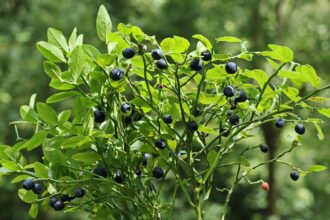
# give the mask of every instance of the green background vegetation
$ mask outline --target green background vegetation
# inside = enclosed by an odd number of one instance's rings
[[[19,119],[19,106],[27,103],[32,93],[37,93],[40,101],[53,92],[48,86],[49,80],[43,72],[42,63],[43,59],[35,47],[35,43],[46,38],[47,27],[54,27],[61,30],[68,36],[76,26],[79,33],[83,33],[85,41],[96,45],[100,44],[95,29],[95,17],[100,4],[105,4],[115,25],[120,22],[138,25],[148,34],[157,36],[157,41],[169,36],[178,35],[190,39],[193,34],[200,33],[210,38],[227,35],[237,36],[249,42],[248,46],[251,50],[266,49],[268,43],[282,44],[292,48],[295,53],[295,60],[313,65],[326,84],[330,83],[329,75],[330,63],[330,20],[326,18],[330,13],[330,2],[326,0],[313,0],[309,1],[299,0],[271,0],[267,1],[257,0],[229,0],[116,0],[111,1],[89,0],[0,0],[0,80],[0,143],[14,144],[16,137],[12,126],[8,122]],[[329,218],[328,202],[330,198],[330,175],[328,171],[309,175],[294,183],[289,178],[289,168],[279,165],[259,169],[254,175],[270,181],[271,189],[268,195],[257,186],[242,184],[235,193],[230,205],[235,211],[230,214],[229,219],[264,219],[266,215],[271,219],[310,219],[323,220]],[[317,140],[315,128],[307,126],[307,133],[303,138],[304,145],[286,158],[299,167],[305,168],[313,164],[322,164],[330,168],[329,145],[329,120],[324,118],[323,128],[326,138],[322,141]],[[30,219],[27,213],[28,207],[19,200],[15,184],[11,184],[8,177],[0,177],[0,220]],[[267,124],[257,134],[260,142],[265,141],[271,146],[273,154],[285,145],[285,137],[291,136],[292,128],[288,127],[280,133]],[[37,219],[83,219],[82,216],[52,213],[41,213]],[[187,212],[184,201],[178,200],[176,206],[177,219],[193,219],[193,213]],[[222,203],[225,198],[212,196],[208,206],[209,212],[205,219],[212,219],[212,215],[220,207],[214,203]],[[218,186],[224,185],[232,175],[233,170],[227,169],[217,178]],[[38,159],[40,152],[35,151],[30,156],[31,161]],[[24,135],[28,136],[32,131],[26,126]],[[256,67],[264,65],[257,60],[253,65]],[[265,155],[250,155],[260,158]],[[322,95],[330,97],[329,92]]]

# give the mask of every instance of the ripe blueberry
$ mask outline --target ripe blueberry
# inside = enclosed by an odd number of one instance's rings
[[[63,195],[62,195],[60,199],[60,201],[64,202],[68,202],[72,200],[73,199],[75,198],[71,197],[67,194]]]
[[[269,191],[269,184],[266,182],[262,182],[261,187],[263,190],[268,191]]]
[[[163,172],[162,168],[158,167],[155,167],[153,170],[153,176],[156,178],[162,178],[164,176],[164,172]]]
[[[55,202],[53,206],[53,207],[56,211],[60,211],[64,209],[65,205],[62,201],[59,200]]]
[[[190,132],[194,132],[198,130],[198,124],[194,121],[189,122],[187,123],[187,127]]]
[[[155,60],[159,60],[163,57],[163,53],[162,50],[158,49],[154,49],[151,53],[152,58]]]
[[[127,48],[123,50],[122,53],[123,57],[127,59],[133,58],[135,54],[134,50],[131,48]]]
[[[239,116],[235,114],[235,115],[230,116],[229,119],[230,124],[234,125],[238,125],[240,121],[240,120]]]
[[[124,72],[122,70],[115,68],[111,70],[110,74],[110,78],[115,81],[117,81],[121,79],[122,79],[123,75]]]
[[[160,59],[158,60],[157,60],[156,64],[157,68],[162,69],[166,69],[168,66],[165,60],[164,59]]]
[[[84,196],[85,192],[85,190],[81,188],[77,188],[77,190],[76,188],[74,193],[75,197],[80,198]]]
[[[259,147],[261,152],[266,153],[267,153],[269,148],[268,145],[264,144],[261,144]]]
[[[144,166],[148,165],[147,164],[148,159],[152,157],[152,155],[148,153],[144,153],[143,155],[143,159],[142,164]]]
[[[26,179],[23,183],[23,188],[27,190],[33,190],[35,185],[34,181],[31,179]]]
[[[280,128],[284,127],[285,125],[285,121],[283,119],[279,118],[280,119],[277,119],[275,123],[275,127]]]
[[[178,154],[178,157],[184,159],[184,158],[187,154],[187,151],[185,150],[180,150]]]
[[[98,109],[94,111],[94,118],[95,122],[100,123],[104,122],[104,121],[106,117],[105,113],[102,111],[104,110]]]
[[[303,135],[305,132],[305,128],[303,124],[297,124],[295,127],[296,134],[297,132],[299,135]]]
[[[228,110],[226,113],[226,116],[229,117],[232,115],[232,110]]]
[[[246,94],[242,91],[241,92],[240,90],[239,95],[236,99],[235,97],[235,102],[244,102],[248,99]]]
[[[299,172],[295,171],[293,171],[290,173],[290,177],[293,181],[297,181],[299,178]]]
[[[201,59],[199,58],[194,58],[190,63],[190,68],[195,71],[199,71],[202,70],[203,66],[203,63]]]
[[[225,69],[228,74],[233,74],[237,72],[237,67],[236,63],[232,62],[228,62],[227,64],[226,62]]]
[[[223,90],[223,94],[227,97],[231,97],[234,96],[235,92],[235,91],[234,87],[230,86],[226,86]]]
[[[114,178],[117,183],[122,183],[123,181],[123,176],[121,171],[119,170],[118,169],[115,175],[115,178]]]
[[[211,55],[210,51],[206,50],[207,51],[203,51],[201,54],[202,58],[202,60],[206,61],[210,61],[212,58],[212,53]]]
[[[122,103],[121,106],[121,110],[123,113],[127,113],[131,111],[131,109],[130,105],[126,103]]]
[[[223,133],[222,136],[227,137],[230,134],[230,130],[225,128],[222,128],[220,130],[221,133]],[[224,132],[224,133],[223,133]]]
[[[166,141],[165,143],[164,139],[161,138],[155,141],[155,146],[160,149],[164,149],[166,146]]]
[[[49,201],[49,205],[52,207],[54,207],[54,204],[59,200],[55,197],[51,197]]]
[[[163,121],[167,124],[171,124],[173,121],[173,119],[171,115],[167,114],[165,116],[164,114]]]
[[[32,189],[35,194],[40,194],[42,192],[42,188],[41,184],[37,183],[35,183],[34,186],[34,188]]]
[[[196,117],[200,115],[201,113],[201,109],[198,107],[197,106],[193,113],[194,116]]]
[[[136,175],[140,177],[142,174],[142,170],[141,169],[137,169],[135,172]]]
[[[107,173],[105,169],[106,168],[100,167],[98,167],[94,169],[93,172],[95,174],[101,176],[105,178],[107,177]]]

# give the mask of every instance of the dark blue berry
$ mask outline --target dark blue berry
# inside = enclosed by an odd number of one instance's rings
[[[290,176],[293,181],[297,181],[299,178],[299,172],[295,171],[292,171],[290,174]]]
[[[155,60],[159,60],[163,57],[163,53],[162,50],[158,49],[156,49],[152,51],[151,54],[152,58]]]
[[[107,177],[107,173],[105,169],[106,168],[100,167],[98,167],[94,169],[93,172],[95,174],[101,176],[105,178]]]
[[[230,124],[234,125],[238,125],[240,121],[240,120],[239,116],[235,114],[235,115],[230,116],[229,119]]]
[[[198,130],[198,124],[194,121],[189,122],[187,123],[187,127],[190,132],[194,132]]]
[[[135,54],[134,50],[131,48],[127,48],[123,50],[122,53],[123,57],[127,59],[133,58]]]
[[[64,209],[65,205],[62,201],[59,200],[55,202],[53,206],[53,207],[56,211],[60,211]]]
[[[104,121],[106,117],[106,115],[103,110],[99,109],[98,109],[94,111],[94,118],[95,122],[100,123],[104,122]]]
[[[235,95],[235,91],[234,87],[230,86],[226,86],[223,90],[223,94],[227,97],[231,97]]]
[[[259,146],[261,152],[266,153],[267,153],[269,148],[268,149],[268,145],[264,144],[261,144],[260,147]]]
[[[35,183],[34,186],[34,188],[32,189],[35,194],[40,194],[42,191],[42,185],[38,183]]]
[[[34,181],[31,179],[26,179],[23,183],[23,188],[27,190],[33,190],[35,185]]]
[[[201,54],[202,58],[202,60],[206,61],[210,61],[212,58],[212,53],[211,55],[210,51],[206,50],[207,51],[203,51]]]
[[[143,159],[142,164],[144,166],[148,165],[147,164],[148,159],[152,157],[152,155],[148,153],[144,153],[143,155]]]
[[[158,60],[157,60],[156,64],[157,68],[162,69],[166,69],[168,66],[165,60],[164,59],[160,59]]]
[[[239,96],[235,98],[235,101],[238,102],[245,102],[248,98],[246,94],[242,91],[240,91],[239,94]]]
[[[77,190],[76,188],[74,193],[75,197],[80,198],[84,196],[85,192],[85,190],[81,188],[77,188]]]
[[[236,63],[232,62],[228,62],[227,64],[226,62],[225,69],[228,74],[233,74],[237,72],[237,67]]]
[[[162,178],[164,176],[164,172],[163,172],[162,168],[158,167],[155,167],[153,170],[153,176],[158,179],[158,178]]]
[[[163,121],[167,124],[171,124],[173,121],[173,119],[171,115],[167,114],[165,116],[164,114]]]
[[[190,68],[195,71],[199,71],[202,70],[203,66],[203,63],[201,59],[199,58],[194,58],[190,63]]]
[[[280,128],[284,127],[285,125],[285,121],[282,119],[280,118],[276,120],[275,123],[275,127]]]
[[[166,141],[165,143],[164,139],[161,138],[155,141],[155,146],[160,149],[164,149],[166,146]]]
[[[303,124],[297,124],[295,127],[296,134],[297,132],[299,135],[303,135],[305,132],[305,128]]]
[[[49,205],[52,207],[54,207],[54,204],[59,200],[55,197],[51,197],[49,201]]]
[[[130,105],[126,103],[122,103],[121,107],[121,111],[124,113],[127,113],[131,111],[131,109]]]
[[[121,171],[119,170],[118,169],[115,175],[115,178],[114,178],[117,183],[123,183],[123,176]]]
[[[110,74],[110,78],[115,81],[117,81],[121,79],[122,79],[124,72],[122,70],[115,68],[111,70]]]
[[[228,110],[226,113],[226,116],[229,117],[232,115],[232,110]]]

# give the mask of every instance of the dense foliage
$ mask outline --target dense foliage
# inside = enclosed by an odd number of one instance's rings
[[[59,91],[47,99],[45,103],[39,102],[35,104],[35,94],[31,98],[29,105],[22,106],[20,110],[22,121],[13,122],[19,142],[13,147],[1,146],[1,155],[2,172],[19,174],[13,182],[24,181],[23,189],[19,190],[20,199],[31,204],[30,215],[36,216],[40,202],[46,210],[51,206],[57,210],[74,210],[84,209],[98,219],[108,215],[117,220],[119,216],[130,218],[129,214],[138,218],[156,218],[162,215],[171,215],[177,192],[182,190],[187,201],[196,211],[196,216],[201,220],[205,203],[211,193],[226,193],[227,197],[221,215],[225,216],[232,193],[242,179],[251,184],[262,183],[263,188],[268,189],[263,180],[250,180],[249,175],[253,170],[265,164],[276,162],[290,166],[294,171],[288,175],[294,180],[310,172],[325,170],[323,166],[315,165],[304,171],[289,162],[279,159],[300,145],[300,135],[305,133],[305,125],[309,123],[315,126],[322,137],[319,118],[303,118],[299,111],[305,109],[329,116],[329,109],[313,107],[312,103],[323,100],[315,94],[330,87],[320,88],[320,79],[311,65],[302,65],[293,61],[293,52],[287,47],[271,44],[268,51],[246,51],[246,43],[235,37],[218,37],[213,44],[206,38],[199,34],[192,36],[198,41],[192,52],[190,42],[181,37],[166,38],[158,44],[155,37],[146,35],[138,26],[119,24],[116,32],[112,32],[112,23],[105,9],[101,6],[97,19],[97,34],[106,45],[102,52],[91,45],[83,43],[83,38],[75,29],[67,40],[60,31],[52,28],[48,30],[48,42],[39,42],[36,47],[47,60],[44,64],[45,71],[51,79],[49,86]],[[292,144],[276,157],[256,164],[251,164],[245,153],[259,149],[267,154],[267,146],[260,142],[240,150],[235,147],[238,142],[254,136],[250,132],[266,122],[274,122],[276,127],[290,126],[299,134],[290,140]],[[212,183],[214,173],[231,166],[237,166],[237,173],[231,185],[219,188]],[[34,149],[41,146],[44,156],[42,162],[27,163],[21,151]],[[170,178],[176,183],[169,202],[162,202],[159,197],[165,178]],[[30,139],[20,140],[19,126],[26,123],[33,124],[36,132]],[[271,68],[266,70],[254,69],[248,64],[256,55],[265,58]],[[58,114],[49,104],[65,101],[74,99],[73,111],[66,109]],[[304,83],[316,89],[311,93],[300,98],[299,89]],[[222,52],[223,43],[238,44],[231,54]],[[226,163],[226,155],[239,151],[239,157]]]

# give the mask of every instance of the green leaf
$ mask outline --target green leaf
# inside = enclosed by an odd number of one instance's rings
[[[56,112],[53,108],[46,104],[41,102],[38,102],[37,105],[37,109],[38,115],[42,120],[51,125],[54,125],[58,123],[57,113]]]
[[[319,139],[320,140],[324,140],[324,134],[321,128],[317,123],[313,123],[317,131],[317,135]]]
[[[66,91],[68,92],[63,92],[57,93],[53,95],[51,95],[48,99],[47,97],[46,103],[54,103],[63,101],[72,97],[79,96],[80,96],[80,93],[76,91]]]
[[[217,131],[211,128],[207,127],[203,125],[199,125],[198,128],[198,130],[201,132],[205,132],[203,133],[207,134],[205,133],[215,135],[217,134]]]
[[[312,66],[308,65],[298,65],[295,70],[303,76],[305,80],[304,81],[309,83],[313,85],[313,86],[317,88],[319,87],[321,83],[321,79],[320,78],[317,74],[315,70]]]
[[[93,163],[97,162],[100,158],[100,155],[95,152],[81,152],[83,153],[78,153],[73,155],[72,158],[72,159],[83,162],[88,163]]]
[[[39,162],[35,162],[33,166],[34,166],[34,170],[37,175],[41,178],[48,178],[48,168],[44,165]]]
[[[62,32],[56,29],[52,28],[48,28],[47,32],[48,42],[51,43],[56,46],[63,49],[63,51],[68,52],[69,50],[69,46],[68,46],[66,38],[64,37]]]
[[[216,41],[219,42],[225,42],[238,43],[242,41],[238,38],[230,36],[226,36],[222,37],[216,38]]]
[[[139,43],[140,43],[145,39],[145,35],[142,30],[138,27],[137,26],[133,26],[132,29],[132,34],[134,39]]]
[[[34,107],[37,94],[33,94],[30,98],[29,102],[29,106],[32,110]]]
[[[75,48],[77,39],[77,28],[75,27],[72,32],[69,38],[69,50],[71,51]]]
[[[68,65],[72,75],[72,80],[73,78],[74,82],[77,82],[78,79],[81,73],[82,73],[86,66],[85,52],[81,46],[78,46],[72,51]]]
[[[38,121],[38,118],[36,113],[33,109],[26,105],[24,105],[20,107],[20,114],[22,119],[30,122],[34,123]]]
[[[119,23],[117,26],[117,28],[118,32],[124,35],[128,35],[131,34],[132,30],[132,27],[129,26],[122,23]]]
[[[28,191],[24,189],[20,189],[18,192],[18,194],[21,200],[27,203],[33,203],[37,201],[38,197],[38,195],[37,195],[31,191]]]
[[[21,149],[19,150],[27,148],[30,151],[41,145],[45,138],[47,137],[48,133],[48,132],[44,130],[40,130],[38,133],[34,134],[34,135],[31,139],[27,141],[22,145],[18,148]]]
[[[324,102],[329,101],[329,98],[317,96],[313,96],[307,99],[308,101],[319,102]]]
[[[318,112],[323,115],[329,118],[330,118],[330,108],[320,108],[316,110],[318,111]]]
[[[17,162],[6,160],[0,160],[0,164],[1,163],[3,167],[11,171],[15,171],[20,170],[19,166],[15,163]]]
[[[37,204],[32,204],[29,210],[29,214],[32,218],[36,218],[38,213],[38,204],[36,203]]]
[[[106,41],[106,37],[108,33],[112,31],[112,23],[109,15],[105,7],[106,6],[101,5],[98,12],[96,22],[96,27],[97,33],[99,37],[102,41]]]
[[[283,91],[287,97],[288,97],[292,100],[295,101],[299,100],[298,94],[299,96],[299,90],[293,87],[287,87],[283,89]]]
[[[213,164],[213,163],[217,158],[216,159],[217,153],[215,150],[210,150],[207,155],[207,160],[209,164]]]
[[[84,136],[75,136],[70,138],[69,138],[63,142],[62,146],[65,148],[78,147],[86,144],[90,144],[92,142],[91,138]]]
[[[194,38],[200,40],[209,51],[213,50],[212,49],[212,45],[210,41],[204,36],[200,34],[196,34],[192,36]]]
[[[62,62],[66,63],[67,62],[66,59],[63,54],[61,50],[57,47],[52,44],[47,42],[41,41],[42,42],[38,42],[36,46],[39,51],[44,57],[50,61],[55,62]]]
[[[289,48],[285,46],[282,46],[273,44],[269,44],[268,47],[272,50],[270,51],[264,51],[259,53],[260,55],[269,57],[273,59],[278,60],[284,63],[287,62],[291,62],[293,59],[293,51]]]
[[[241,165],[248,167],[250,166],[250,162],[243,156],[240,156],[239,161]]]
[[[268,76],[266,72],[260,69],[258,69],[250,70],[246,69],[243,75],[253,79],[257,82],[260,88],[263,88],[264,84],[267,82],[268,78]]]
[[[224,96],[222,96],[215,94],[209,94],[202,92],[200,93],[199,102],[202,104],[216,104],[221,106],[226,103],[226,100]]]
[[[314,172],[319,172],[323,171],[327,169],[327,167],[322,165],[313,165],[311,166],[305,171],[309,173]]]

